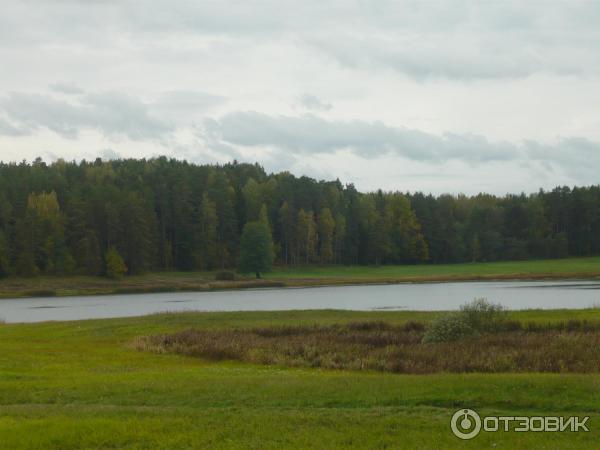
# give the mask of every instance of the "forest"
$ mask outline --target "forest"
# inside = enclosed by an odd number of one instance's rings
[[[552,258],[600,254],[600,186],[580,187],[558,187],[552,190],[499,196],[482,193],[474,196],[458,195],[433,195],[420,192],[360,192],[351,184],[344,185],[339,181],[318,181],[305,176],[297,177],[287,172],[268,174],[260,165],[234,162],[222,165],[199,165],[160,156],[152,159],[101,160],[74,162],[57,161],[50,164],[41,161],[0,164],[0,276],[64,275],[69,274],[104,275],[113,256],[122,259],[130,275],[151,271],[235,269],[238,265],[240,237],[245,224],[254,221],[266,222],[271,233],[276,264],[282,266],[344,264],[368,265],[391,264],[419,264]]]

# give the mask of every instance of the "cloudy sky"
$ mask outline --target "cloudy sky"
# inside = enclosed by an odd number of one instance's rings
[[[8,161],[63,158],[69,160],[166,155],[201,163],[237,160],[262,163],[268,171],[288,170],[296,174],[355,183],[359,189],[418,190],[435,193],[526,192],[563,185],[600,183],[600,2],[566,1],[337,1],[311,0],[243,1],[26,0],[6,3],[0,16],[0,160]]]

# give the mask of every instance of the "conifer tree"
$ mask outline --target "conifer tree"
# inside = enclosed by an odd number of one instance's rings
[[[240,245],[239,271],[243,273],[255,273],[256,278],[260,278],[262,272],[266,272],[271,270],[273,259],[273,244],[269,228],[264,222],[255,221],[253,222],[248,222],[244,227],[241,238]]]
[[[320,211],[318,222],[318,227],[320,254],[320,261],[325,264],[333,262],[334,252],[333,246],[334,240],[335,223],[330,209],[326,207]]]

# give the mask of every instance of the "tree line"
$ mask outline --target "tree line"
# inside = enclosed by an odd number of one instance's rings
[[[381,192],[359,193],[352,184],[344,185],[339,181],[319,181],[306,177],[297,177],[287,172],[268,174],[257,164],[196,165],[183,161],[162,158],[69,162],[59,160],[49,165],[42,161],[0,164],[0,275],[75,274],[102,275],[113,265],[134,274],[156,270],[206,270],[236,268],[240,260],[240,240],[246,223],[260,222],[266,225],[271,235],[275,263],[279,265],[441,263],[566,257],[600,254],[600,187],[560,187],[548,192],[500,196],[481,194],[475,196],[429,195],[423,193]]]

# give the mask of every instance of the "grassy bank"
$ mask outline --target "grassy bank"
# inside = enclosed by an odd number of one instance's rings
[[[379,319],[402,327],[408,321],[430,322],[436,313],[308,311],[302,312],[210,313],[165,314],[134,318],[26,325],[0,325],[0,449],[150,448],[154,449],[239,448],[426,448],[566,448],[596,448],[600,429],[600,374],[462,374],[402,375],[369,371],[331,370],[260,365],[224,360],[216,362],[201,358],[139,351],[134,348],[135,337],[181,331],[191,328],[216,332],[278,326],[326,326]],[[486,415],[590,415],[590,433],[483,433],[472,441],[460,441],[451,434],[448,420],[458,407],[470,407]],[[599,310],[533,311],[511,313],[511,319],[546,324],[559,320],[584,319],[600,324]]]
[[[412,265],[368,266],[341,266],[323,267],[313,266],[283,270],[277,270],[269,274],[269,278],[278,279],[344,279],[360,281],[369,280],[396,281],[445,281],[462,280],[539,278],[600,277],[600,257],[588,257],[586,258],[576,258],[480,263],[445,264]]]
[[[547,279],[592,278],[600,277],[600,257],[549,260],[433,265],[359,266],[313,266],[284,269],[279,268],[265,275],[261,280],[240,276],[234,281],[215,281],[215,273],[207,272],[165,272],[126,277],[122,280],[116,281],[101,277],[87,277],[83,276],[61,277],[9,278],[0,280],[0,298],[43,296],[96,295],[107,294],[182,291],[202,291],[224,289],[237,289],[261,287],[289,287],[346,284],[488,280]]]

